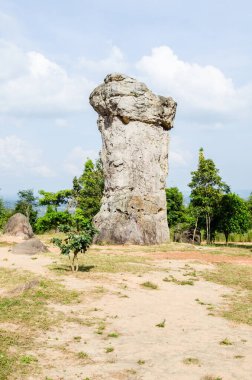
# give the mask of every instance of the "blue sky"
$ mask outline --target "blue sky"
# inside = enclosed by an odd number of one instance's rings
[[[80,174],[86,157],[96,158],[101,147],[101,141],[96,124],[96,115],[88,102],[89,94],[103,79],[107,74],[115,71],[122,72],[143,81],[155,92],[164,96],[172,96],[178,103],[175,125],[171,133],[168,186],[177,186],[184,192],[190,179],[190,172],[196,168],[198,151],[202,145],[206,156],[214,160],[223,178],[234,191],[252,190],[251,162],[252,87],[252,5],[251,1],[217,0],[166,1],[130,0],[123,2],[109,0],[103,1],[67,0],[0,0],[0,187],[2,196],[13,197],[18,190],[29,188],[53,191],[71,186],[73,176]]]

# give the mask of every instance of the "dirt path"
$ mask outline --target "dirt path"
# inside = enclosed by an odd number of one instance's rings
[[[202,379],[215,380],[250,380],[252,376],[252,328],[244,325],[237,325],[220,317],[214,316],[216,308],[224,302],[223,294],[230,294],[231,290],[222,286],[198,279],[193,285],[180,285],[174,281],[166,282],[164,278],[174,278],[179,281],[188,280],[191,272],[215,267],[207,261],[202,264],[191,260],[199,260],[197,252],[193,253],[185,252],[155,253],[156,260],[152,260],[153,271],[144,274],[120,273],[107,273],[102,275],[83,273],[79,275],[68,274],[58,277],[46,267],[55,259],[38,255],[36,259],[26,256],[15,256],[8,252],[8,248],[0,248],[0,265],[9,268],[22,268],[53,279],[58,278],[69,288],[78,290],[83,294],[82,301],[74,305],[56,307],[65,315],[67,322],[40,336],[37,341],[39,347],[33,353],[39,360],[42,370],[39,376],[30,376],[28,380],[89,380],[127,380],[198,380]],[[157,285],[157,290],[140,285],[147,281]]]

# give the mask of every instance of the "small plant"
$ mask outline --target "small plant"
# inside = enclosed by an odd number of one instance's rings
[[[144,365],[145,364],[145,360],[142,360],[140,358],[137,362],[138,365]]]
[[[174,276],[170,275],[168,279],[168,277],[166,277],[162,280],[165,282],[172,282],[178,285],[194,285],[194,281],[191,279],[184,281],[186,280],[179,281],[181,280],[176,279]]]
[[[23,364],[31,364],[32,362],[36,362],[39,360],[35,357],[30,355],[23,355],[25,356],[21,356],[20,361]]]
[[[151,289],[155,290],[158,289],[158,286],[155,284],[149,281],[142,283],[141,286]]]
[[[62,232],[66,233],[66,239],[55,238],[51,239],[52,243],[60,248],[61,254],[68,256],[71,261],[71,268],[73,272],[78,270],[78,253],[85,253],[89,247],[92,243],[94,237],[97,231],[91,223],[87,221],[81,223],[81,231],[77,222],[75,226],[65,225],[60,226],[59,229]],[[72,259],[70,258],[72,253]]]
[[[80,336],[75,336],[74,339],[75,341],[80,342],[81,338]]]
[[[111,347],[106,347],[105,350],[106,353],[110,353],[114,351],[114,348],[110,346]]]
[[[164,319],[163,321],[157,324],[156,323],[156,327],[163,328],[165,327],[165,324],[166,320]]]
[[[232,345],[233,343],[227,338],[224,339],[218,343],[221,345]]]
[[[109,332],[108,337],[113,338],[118,338],[119,337],[119,333],[117,332],[111,332],[113,333],[110,333]]]
[[[89,356],[86,352],[82,352],[82,351],[78,353],[78,358],[81,359],[85,359],[89,358]]]
[[[240,359],[245,357],[242,355],[235,355],[234,358],[236,359]]]
[[[200,363],[199,359],[191,357],[187,357],[189,358],[185,358],[183,361],[183,363],[187,365],[192,365],[190,364],[195,365],[199,365]]]

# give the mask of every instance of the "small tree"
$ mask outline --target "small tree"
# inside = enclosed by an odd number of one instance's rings
[[[35,197],[32,189],[29,189],[25,190],[21,190],[17,193],[19,198],[15,205],[14,213],[18,213],[19,212],[25,215],[29,220],[29,221],[33,228],[36,222],[38,213],[36,209],[37,205],[37,198]]]
[[[214,162],[210,159],[205,159],[204,154],[203,147],[199,151],[198,169],[192,173],[192,179],[188,186],[192,189],[190,197],[191,199],[191,206],[196,208],[198,213],[197,221],[200,217],[204,217],[205,221],[206,233],[207,241],[208,245],[211,241],[211,222],[216,209],[223,193],[226,193],[230,191],[229,187],[223,182],[219,174],[219,170],[215,166]]]
[[[68,226],[70,225],[61,226],[60,229],[62,232],[66,233],[66,237],[64,239],[56,238],[51,239],[53,243],[60,248],[61,254],[68,256],[71,263],[71,270],[77,272],[79,267],[78,264],[78,253],[85,253],[91,244],[96,233],[97,232],[93,225],[89,222],[85,222],[85,227],[82,220],[82,231],[78,230],[77,226]]]
[[[228,193],[230,194],[223,195],[219,206],[217,217],[217,230],[224,233],[227,244],[230,233],[244,233],[248,231],[249,225],[249,213],[248,208],[245,201],[237,195],[232,193]]]

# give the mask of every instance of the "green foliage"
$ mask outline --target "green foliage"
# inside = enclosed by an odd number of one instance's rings
[[[93,160],[88,159],[85,164],[83,174],[79,178],[75,177],[73,181],[73,188],[72,192],[77,208],[82,209],[84,217],[90,220],[97,214],[100,209],[101,205],[101,201],[103,193],[104,187],[104,178],[101,160],[97,160],[94,165]]]
[[[48,206],[46,214],[43,216],[38,218],[36,223],[35,225],[35,229],[37,233],[44,233],[44,232],[53,230],[56,231],[58,230],[60,225],[65,224],[71,224],[72,222],[72,218],[71,214],[67,211],[56,211],[53,206]]]
[[[36,209],[37,205],[37,198],[35,197],[32,189],[29,189],[25,190],[21,190],[17,193],[19,198],[15,205],[14,213],[21,213],[25,215],[29,220],[30,223],[32,227],[34,227],[36,222],[38,213]]]
[[[61,254],[70,256],[72,252],[73,256],[71,266],[72,271],[78,271],[78,253],[85,253],[90,245],[91,245],[94,237],[97,231],[92,224],[88,221],[84,222],[83,220],[80,231],[78,228],[78,224],[72,225],[62,225],[59,229],[67,235],[64,239],[56,238],[52,238],[52,243],[60,248]],[[75,264],[76,260],[77,262],[76,267]]]
[[[217,230],[224,233],[227,243],[230,233],[243,233],[248,231],[249,227],[249,213],[247,205],[245,201],[237,195],[232,193],[230,193],[222,196],[219,206],[218,210],[217,219]]]
[[[247,201],[247,205],[249,213],[250,219],[250,228],[252,228],[252,192],[251,192]]]
[[[165,189],[166,193],[167,215],[168,224],[171,228],[175,226],[179,223],[181,223],[185,222],[186,216],[186,212],[185,207],[183,204],[183,196],[182,194],[177,187],[171,187],[173,188],[169,188]]]
[[[197,213],[197,220],[202,221],[203,217],[205,219],[205,223],[207,238],[207,242],[210,243],[211,241],[211,223],[212,219],[220,201],[222,194],[227,193],[230,191],[229,187],[223,182],[219,174],[219,171],[214,164],[213,160],[209,159],[205,159],[204,154],[203,147],[199,151],[199,156],[198,167],[196,171],[192,172],[192,179],[188,186],[192,189],[190,197],[191,199],[191,205],[195,210],[196,215]]]
[[[39,204],[45,206],[50,206],[56,210],[57,212],[57,209],[60,205],[68,203],[69,200],[72,196],[72,190],[61,190],[57,192],[53,193],[54,192],[47,192],[43,190],[41,190],[40,189],[39,194],[43,196],[43,197],[39,199]]]
[[[6,209],[4,203],[2,199],[0,197],[0,231],[3,228],[6,222],[11,215],[11,210]]]

